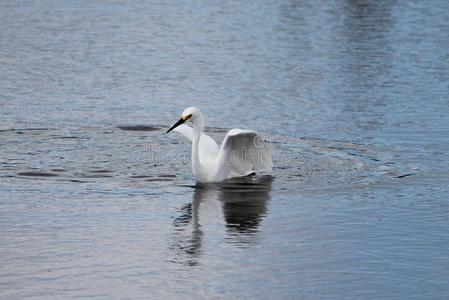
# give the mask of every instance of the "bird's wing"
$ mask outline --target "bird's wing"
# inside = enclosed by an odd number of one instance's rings
[[[223,163],[229,164],[230,168],[230,176],[243,176],[255,171],[271,171],[273,166],[270,148],[265,140],[262,136],[251,130],[232,129],[226,135],[220,149],[220,158]]]
[[[199,142],[199,147],[200,157],[202,157],[202,154],[207,155],[205,154],[218,153],[219,149],[217,143],[209,136],[204,133],[202,133]],[[187,125],[183,124],[172,130],[179,133],[192,142],[194,133],[193,132],[193,128]]]

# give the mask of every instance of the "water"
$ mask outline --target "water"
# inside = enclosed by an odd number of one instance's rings
[[[0,5],[0,152],[0,297],[4,299],[54,299],[84,297],[95,299],[127,298],[136,299],[252,299],[447,299],[449,295],[449,222],[448,181],[449,127],[449,26],[447,22],[448,1],[421,2],[309,1],[145,2],[119,2],[31,1],[24,3],[3,1]],[[209,133],[220,141],[228,129],[235,127],[255,129],[272,141],[276,167],[272,176],[257,176],[217,185],[196,186],[190,171],[189,145],[175,134],[161,135],[176,120],[183,109],[191,104],[200,107],[205,115]]]

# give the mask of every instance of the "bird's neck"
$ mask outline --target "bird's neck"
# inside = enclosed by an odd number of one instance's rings
[[[192,167],[194,175],[198,176],[199,174],[200,168],[199,147],[199,141],[204,128],[202,116],[199,116],[193,123],[193,130],[192,151]]]

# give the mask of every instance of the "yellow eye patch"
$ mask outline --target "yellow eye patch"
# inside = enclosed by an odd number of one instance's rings
[[[192,118],[192,114],[190,114],[184,117],[181,118],[185,121],[187,121]]]

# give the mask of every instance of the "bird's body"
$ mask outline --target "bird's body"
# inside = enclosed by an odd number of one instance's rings
[[[219,182],[234,177],[246,176],[257,171],[271,171],[272,167],[271,153],[264,139],[254,131],[250,130],[234,129],[230,130],[225,137],[220,148],[213,139],[204,133],[204,122],[202,114],[198,108],[190,107],[184,111],[180,120],[166,132],[173,130],[181,134],[192,142],[192,151],[191,155],[192,163],[192,172],[199,182]],[[192,127],[185,125],[186,120],[192,122]]]

